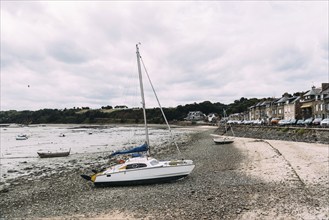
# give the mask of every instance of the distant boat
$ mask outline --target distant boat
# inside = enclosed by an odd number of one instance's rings
[[[234,138],[230,137],[216,137],[214,139],[213,137],[213,141],[216,143],[214,144],[229,144],[234,142]]]
[[[16,136],[16,140],[27,140],[28,139],[27,135],[23,134],[18,135]]]
[[[223,135],[210,134],[212,135],[210,136],[214,136],[213,140],[215,143],[216,144],[229,144],[234,142],[235,136],[233,129],[231,126],[231,124],[229,127],[233,135],[234,136],[233,137],[232,137],[224,136],[225,133],[226,134],[228,130],[227,126],[226,125],[226,121],[225,124],[225,131],[224,131]],[[223,109],[224,113],[224,117],[226,117],[226,111],[224,110]]]
[[[59,152],[37,152],[37,154],[38,154],[40,158],[45,158],[60,157],[64,157],[69,156],[71,148],[69,151]]]

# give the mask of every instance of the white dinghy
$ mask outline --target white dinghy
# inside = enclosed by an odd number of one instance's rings
[[[225,129],[223,135],[220,135],[215,134],[211,134],[212,137],[213,135],[213,140],[215,144],[219,144],[221,145],[226,144],[230,144],[234,142],[235,136],[232,126],[230,125],[228,130],[226,123],[228,122],[224,122],[224,127]],[[226,134],[230,128],[231,133],[232,132],[233,137],[227,136],[224,135],[225,133]],[[224,116],[225,118],[226,116],[226,112],[223,108]]]
[[[141,57],[139,51],[138,45],[136,45],[137,63],[138,67],[139,79],[144,119],[145,133],[145,144],[130,150],[115,152],[111,156],[118,154],[139,153],[144,152],[144,155],[140,154],[126,160],[121,160],[116,164],[101,172],[94,171],[94,174],[90,176],[86,175],[81,175],[84,179],[92,181],[95,186],[120,186],[125,185],[146,184],[166,182],[180,179],[187,176],[191,173],[195,166],[192,160],[177,160],[159,161],[150,156],[150,149],[147,123],[146,116],[144,92],[141,68]],[[168,122],[165,116],[156,94],[147,72],[145,71],[157,100],[165,121],[171,133],[171,130]],[[179,153],[180,152],[176,142],[174,142]]]

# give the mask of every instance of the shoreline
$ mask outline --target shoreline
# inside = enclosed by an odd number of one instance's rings
[[[191,135],[190,141],[183,144],[181,149],[186,158],[194,160],[196,167],[189,177],[172,183],[126,187],[118,187],[96,188],[90,182],[86,182],[78,175],[89,170],[85,166],[69,172],[64,171],[36,180],[27,180],[12,185],[5,191],[0,192],[1,198],[0,204],[1,216],[6,219],[18,218],[31,219],[68,219],[72,218],[93,219],[102,219],[117,217],[123,219],[198,219],[206,218],[225,219],[265,219],[282,218],[305,219],[325,219],[329,217],[328,200],[328,146],[319,144],[302,143],[302,147],[293,142],[265,140],[261,141],[251,138],[236,138],[234,143],[229,145],[215,145],[210,135],[216,128],[207,128]],[[160,157],[165,158],[173,155],[174,151],[161,152]],[[317,146],[311,154],[308,150],[310,146]]]
[[[0,185],[14,178],[25,176],[34,173],[46,172],[64,164],[65,167],[76,167],[83,163],[92,162],[104,157],[114,151],[131,147],[136,146],[144,141],[143,136],[139,135],[138,131],[143,132],[142,128],[136,128],[131,125],[123,126],[119,125],[107,127],[95,125],[87,128],[83,125],[78,126],[72,124],[68,125],[51,125],[28,128],[27,129],[18,127],[10,128],[5,129],[1,127],[1,158]],[[156,149],[164,143],[169,135],[167,131],[163,130],[164,126],[152,125],[149,131],[154,133],[151,136],[151,142]],[[37,152],[48,151],[54,152],[67,150],[71,148],[71,154],[67,157],[40,159]],[[188,133],[195,131],[186,127],[175,127],[174,133],[176,142],[185,142],[188,137]],[[15,140],[15,136],[20,133],[24,133],[28,135],[29,139],[22,141]],[[60,134],[65,134],[65,137],[61,137]]]

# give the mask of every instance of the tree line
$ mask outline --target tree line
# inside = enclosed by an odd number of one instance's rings
[[[100,109],[91,109],[88,107],[68,109],[43,109],[35,111],[31,111],[27,110],[21,111],[12,110],[8,111],[0,111],[0,124],[10,123],[25,124],[48,124],[52,123],[57,124],[67,124],[72,123],[76,124],[93,123],[142,123],[143,119],[143,113],[141,108],[133,109],[127,108],[121,109],[117,109],[107,106]],[[223,117],[223,110],[225,110],[227,115],[235,113],[238,113],[247,111],[249,107],[265,99],[255,99],[257,98],[248,99],[243,97],[238,100],[236,100],[232,103],[227,105],[219,102],[213,103],[209,101],[205,101],[200,103],[186,104],[185,106],[180,105],[174,108],[163,108],[163,109],[168,121],[182,121],[190,111],[200,111],[205,114],[216,113],[221,117]],[[160,108],[146,109],[148,122],[159,124],[164,123]],[[111,109],[113,111],[105,111]]]

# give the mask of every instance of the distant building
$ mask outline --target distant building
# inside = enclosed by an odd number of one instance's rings
[[[277,113],[276,117],[282,119],[286,118],[285,117],[284,113],[285,105],[287,101],[292,96],[287,93],[284,93],[280,99],[276,101],[277,107]]]
[[[284,118],[282,118],[286,120],[295,119],[301,119],[301,114],[300,105],[301,107],[300,101],[300,97],[298,96],[294,96],[289,98],[288,98],[285,103],[284,108]]]
[[[200,111],[190,111],[185,119],[186,120],[204,120],[206,116]]]
[[[118,105],[114,107],[116,108],[114,109],[127,109],[128,107],[124,105]]]
[[[325,118],[329,118],[329,85],[324,85],[322,84],[323,89],[321,93],[320,99],[323,100],[323,105],[321,109],[321,113],[324,119]]]
[[[321,87],[317,89],[321,90],[320,91],[317,95],[316,93],[315,99],[313,105],[313,117],[316,118],[324,118],[329,117],[329,102],[328,104],[329,98],[329,83],[322,83]]]
[[[311,90],[310,90],[303,95],[301,99],[302,118],[305,119],[312,117],[313,117],[314,114],[313,114],[315,102],[320,94],[321,90],[321,88],[317,88],[314,86],[312,86]]]

